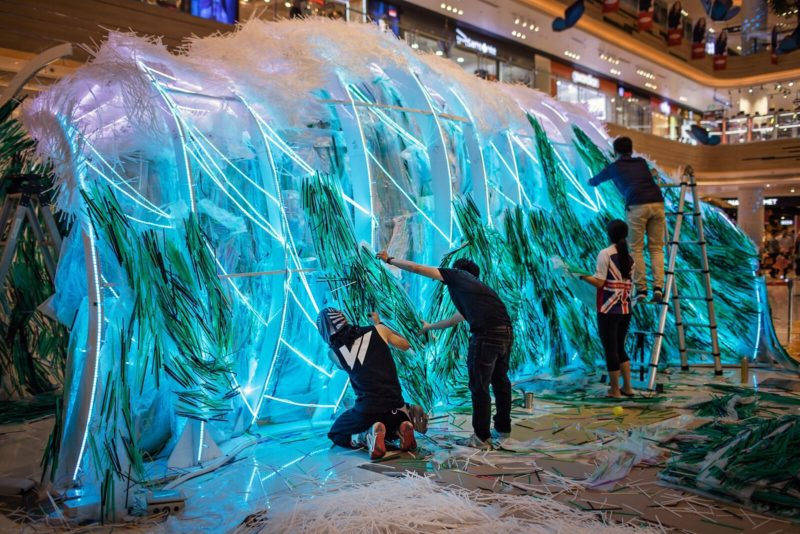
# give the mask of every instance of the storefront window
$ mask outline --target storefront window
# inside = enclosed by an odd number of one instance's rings
[[[532,70],[504,62],[500,62],[500,70],[501,76],[500,80],[505,83],[514,84],[521,84],[527,86],[532,87],[534,82]]]
[[[498,80],[498,68],[497,61],[494,57],[489,57],[469,51],[459,47],[453,49],[451,56],[468,72],[485,79],[494,81]]]
[[[659,112],[652,112],[652,134],[662,137],[670,138],[669,116]]]
[[[606,120],[608,116],[608,99],[606,95],[595,89],[560,79],[556,81],[557,91],[557,99],[562,101],[583,104],[593,116],[600,120]]]
[[[761,141],[773,139],[775,134],[775,115],[769,115],[765,116],[757,116],[752,118],[752,134],[751,141]]]
[[[413,32],[407,31],[405,34],[405,40],[412,48],[421,52],[432,53],[437,55],[444,56],[446,50],[444,42],[430,37]]]
[[[790,112],[782,112],[777,114],[777,139],[783,139],[797,137],[800,130],[800,117],[798,114]]]
[[[727,142],[731,144],[744,143],[747,139],[748,123],[747,125],[748,117],[738,117],[736,118],[728,119],[726,125]]]

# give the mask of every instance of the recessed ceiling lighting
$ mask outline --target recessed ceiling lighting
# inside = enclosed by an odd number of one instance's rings
[[[442,54],[444,53],[440,50],[437,50],[435,53],[435,55],[440,56],[444,55]]]
[[[689,100],[685,97],[682,96],[678,99],[682,102],[686,102]]]
[[[792,87],[794,84],[794,82],[789,82],[788,85],[790,87]]]
[[[644,85],[645,87],[655,91],[657,89],[657,85],[649,82],[646,82]]]
[[[459,57],[455,60],[459,63],[462,63],[466,60],[462,57]]]
[[[610,72],[611,74],[617,76],[621,76],[622,72],[616,69],[612,68],[611,67]]]
[[[791,193],[795,193],[795,188],[791,188],[790,191]]]
[[[411,45],[412,49],[417,49],[419,48],[419,44],[418,43],[414,43],[412,44]]]
[[[518,24],[520,23],[520,19],[518,18],[516,18],[514,22],[514,24]]]
[[[574,60],[580,60],[580,55],[574,52],[570,51],[566,51],[565,50],[564,55]]]
[[[769,188],[772,186],[770,184],[766,184],[766,187]]]
[[[464,14],[463,10],[458,10],[458,15],[462,15]]]
[[[445,9],[447,8],[447,4],[443,3],[440,6],[441,9]]]

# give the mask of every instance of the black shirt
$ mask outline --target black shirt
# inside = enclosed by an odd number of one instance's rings
[[[471,332],[480,334],[490,329],[503,326],[512,326],[506,307],[494,290],[466,271],[458,269],[439,268],[440,273],[456,308],[469,324]]]
[[[356,395],[355,410],[367,413],[375,413],[384,412],[403,407],[405,403],[398,377],[396,366],[389,347],[374,327],[358,327],[360,336],[355,340],[350,348],[342,346],[334,351],[343,369],[348,373],[352,387]]]
[[[664,202],[660,188],[656,183],[644,158],[623,156],[609,165],[594,177],[589,180],[589,185],[596,186],[611,179],[624,198],[627,206]]]

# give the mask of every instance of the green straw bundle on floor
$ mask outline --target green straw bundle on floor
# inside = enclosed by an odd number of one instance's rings
[[[746,421],[729,424],[723,423],[712,423],[698,429],[680,435],[676,438],[677,452],[669,461],[666,468],[660,473],[661,480],[674,486],[742,504],[757,511],[793,518],[800,516],[800,449],[800,415],[786,415],[777,418],[769,419],[754,417]]]

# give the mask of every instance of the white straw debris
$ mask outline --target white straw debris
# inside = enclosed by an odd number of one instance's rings
[[[437,484],[433,479],[415,475],[399,478],[389,478],[365,484],[349,484],[336,490],[297,501],[294,507],[282,507],[273,509],[261,532],[324,533],[417,533],[421,532],[478,533],[494,532],[535,534],[544,533],[594,534],[663,532],[662,528],[637,522],[624,525],[607,522],[601,514],[582,511],[562,502],[548,498],[479,491]]]

